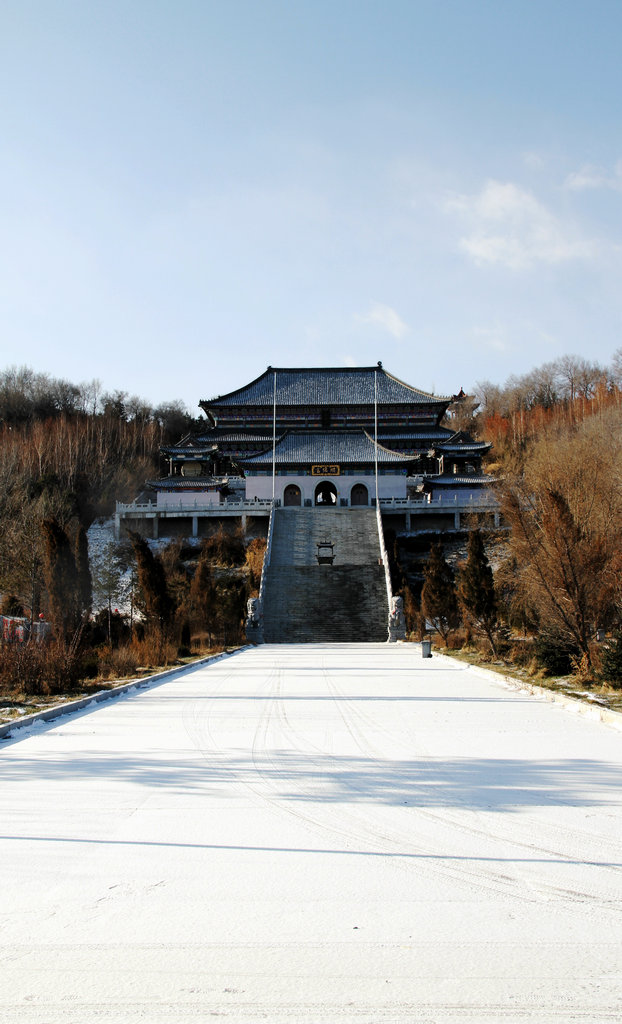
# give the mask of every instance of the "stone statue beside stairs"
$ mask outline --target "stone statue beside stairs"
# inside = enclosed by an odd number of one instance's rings
[[[249,642],[255,644],[260,644],[264,642],[263,631],[263,617],[261,613],[260,603],[258,598],[250,598],[247,602],[247,616],[245,622],[245,627],[246,637]]]
[[[391,600],[391,606],[388,623],[388,638],[389,642],[393,642],[406,639],[406,635],[405,618],[403,608],[403,598],[400,596],[394,596]]]

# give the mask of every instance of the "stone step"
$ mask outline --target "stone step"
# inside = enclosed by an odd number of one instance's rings
[[[387,604],[384,571],[382,567],[350,567],[317,566],[268,569],[264,608],[264,635],[266,642],[316,641],[345,640],[355,642],[387,640]]]
[[[317,565],[318,544],[329,543],[333,544],[334,564],[366,565],[377,563],[380,554],[375,510],[371,509],[278,509],[275,518],[272,548],[271,565]]]
[[[295,508],[275,510],[271,563],[266,572],[264,595],[264,638],[266,642],[381,642],[386,640],[388,608],[384,568],[381,563],[376,514],[374,509],[316,509]],[[317,564],[318,543],[332,543],[334,559],[332,564]]]

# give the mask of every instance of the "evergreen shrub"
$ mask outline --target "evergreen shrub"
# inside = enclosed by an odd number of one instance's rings
[[[604,642],[600,653],[601,657],[601,674],[603,679],[614,689],[622,689],[622,632],[618,632]]]
[[[185,618],[181,625],[180,638],[180,644],[178,650],[178,655],[181,657],[188,657],[191,653],[191,630],[189,621]]]
[[[571,673],[580,655],[579,649],[564,638],[547,634],[540,634],[535,640],[534,646],[536,660],[539,666],[552,676],[563,676]]]

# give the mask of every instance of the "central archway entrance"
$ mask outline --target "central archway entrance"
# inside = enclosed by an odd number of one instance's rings
[[[284,506],[301,506],[301,490],[297,485],[291,484],[284,489]]]
[[[334,484],[329,481],[323,481],[315,488],[315,505],[325,507],[335,507],[337,504],[337,490]]]

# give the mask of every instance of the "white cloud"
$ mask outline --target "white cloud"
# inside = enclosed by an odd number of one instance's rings
[[[354,356],[350,355],[343,356],[341,361],[343,366],[348,367],[358,367],[359,363]]]
[[[579,191],[589,189],[611,189],[617,191],[622,190],[622,161],[617,161],[613,173],[609,173],[604,169],[595,165],[584,165],[580,170],[569,174],[563,185],[568,189],[574,191]]]
[[[545,160],[539,153],[532,151],[527,151],[522,154],[522,158],[525,165],[530,168],[536,170],[542,169],[546,164]]]
[[[513,347],[508,338],[508,332],[506,327],[497,324],[493,327],[475,327],[470,330],[471,345],[478,350],[506,353],[511,351]]]
[[[355,318],[357,322],[365,324],[371,324],[377,326],[400,341],[409,331],[408,325],[404,322],[396,311],[387,305],[375,303],[367,313],[363,314],[356,314]]]
[[[499,320],[489,325],[475,325],[468,331],[469,348],[493,357],[499,355],[508,357],[527,352],[534,352],[534,362],[557,353],[557,338],[543,329],[541,324],[532,320],[518,318],[509,323]]]
[[[448,212],[457,214],[467,227],[467,233],[459,240],[459,246],[477,265],[496,264],[515,270],[527,269],[541,263],[554,264],[572,260],[592,258],[595,254],[595,243],[580,237],[577,232],[562,223],[530,192],[514,184],[489,180],[478,195],[456,195],[446,201],[445,208]]]

